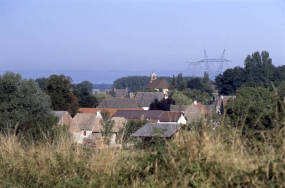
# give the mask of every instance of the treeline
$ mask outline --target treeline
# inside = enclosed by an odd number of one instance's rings
[[[114,88],[121,89],[125,89],[126,87],[130,90],[128,91],[131,92],[144,91],[144,87],[148,84],[150,83],[150,77],[148,76],[130,76],[126,77],[123,77],[118,79],[114,81],[113,86]],[[181,84],[183,83],[185,87],[186,88],[189,81],[192,80],[193,82],[198,79],[202,80],[203,78],[192,77],[186,76],[182,76],[182,73],[178,74],[178,83],[175,84]],[[170,85],[173,80],[173,77],[165,76],[161,76],[157,78],[166,80]]]
[[[109,95],[101,94],[103,93],[92,95],[93,84],[88,81],[84,81],[79,84],[73,84],[72,78],[64,75],[52,75],[48,78],[39,78],[35,80],[31,79],[23,79],[20,74],[15,74],[12,72],[8,72],[1,76],[0,77],[0,132],[11,132],[17,135],[22,134],[25,138],[29,137],[34,140],[38,140],[46,136],[46,134],[55,135],[50,133],[58,130],[53,128],[57,125],[57,118],[52,115],[51,111],[68,111],[72,117],[78,112],[79,107],[95,107],[106,97],[110,97]]]
[[[285,81],[285,65],[276,67],[272,64],[272,60],[269,56],[269,52],[263,51],[261,53],[257,52],[247,56],[244,62],[244,68],[240,67],[236,67],[232,69],[228,69],[222,74],[216,77],[215,82],[220,94],[227,95],[231,95],[235,94],[238,89],[242,86],[255,87],[259,86],[264,88],[268,88],[272,89],[272,83],[277,87],[282,83],[280,82]]]

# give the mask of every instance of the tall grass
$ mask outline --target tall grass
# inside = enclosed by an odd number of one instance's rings
[[[240,130],[222,126],[214,130],[204,127],[181,133],[175,140],[166,141],[165,146],[160,146],[153,149],[131,149],[127,150],[121,149],[97,150],[74,145],[70,137],[60,136],[53,142],[47,141],[43,143],[25,143],[13,135],[0,135],[0,187],[7,187],[285,187],[285,162],[284,127],[278,131],[272,130],[266,131],[266,139],[249,139],[243,137]]]

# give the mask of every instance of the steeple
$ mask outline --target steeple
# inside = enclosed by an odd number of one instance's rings
[[[155,72],[154,73],[154,68],[153,66],[153,71],[151,75],[150,83],[154,80],[158,79],[157,78],[157,76]]]

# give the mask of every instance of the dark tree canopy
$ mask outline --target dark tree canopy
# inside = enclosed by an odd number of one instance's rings
[[[67,110],[73,117],[77,112],[79,107],[78,106],[78,101],[77,97],[73,94],[71,90],[72,88],[72,83],[71,85],[72,79],[69,77],[67,77],[63,75],[51,75],[49,78],[48,87],[47,85],[46,93],[50,96],[53,110],[63,111]]]
[[[183,80],[183,76],[182,73],[179,73],[177,77],[177,87],[178,91],[181,91],[185,89],[186,88],[184,78]]]
[[[157,110],[170,111],[170,106],[171,104],[175,104],[175,101],[170,98],[166,99],[164,98],[160,101],[157,99],[154,100],[150,105],[149,111],[150,110]]]
[[[113,86],[114,88],[119,89],[125,89],[127,86],[130,92],[144,91],[144,87],[148,84],[150,83],[150,77],[146,76],[130,76],[126,77],[123,77],[118,79],[114,81]],[[163,76],[159,76],[158,79],[163,79],[170,84],[170,88],[171,87],[171,83],[173,79],[173,77]],[[186,84],[191,77],[182,77],[184,84],[185,82]],[[176,80],[177,82],[177,78],[174,77]],[[177,89],[176,86],[175,89]],[[182,74],[180,75],[182,76]],[[181,82],[182,84],[182,81]]]
[[[259,86],[265,88],[272,88],[271,83],[272,81],[277,86],[279,86],[281,82],[285,80],[285,66],[276,67],[272,64],[272,60],[269,56],[269,52],[263,51],[261,53],[257,52],[247,56],[244,62],[244,68],[238,67],[233,68],[235,69],[228,69],[222,74],[216,77],[215,81],[220,94],[229,95],[233,94],[242,86],[257,87]]]
[[[93,88],[93,84],[91,82],[87,81],[82,81],[80,84],[82,87],[87,89],[88,94],[90,94],[92,92]]]
[[[37,78],[36,81],[41,89],[43,90],[47,88],[48,83],[49,79],[47,78],[43,78],[45,77],[41,78]]]
[[[127,77],[123,77],[118,79],[114,81],[113,86],[114,88],[121,89],[125,89],[127,86],[129,90],[129,92],[143,91],[145,86],[150,83],[150,77],[144,76],[129,76]]]

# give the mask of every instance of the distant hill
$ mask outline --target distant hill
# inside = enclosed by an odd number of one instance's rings
[[[93,84],[93,89],[100,89],[100,91],[105,91],[107,89],[112,89],[113,88],[113,84],[108,84],[102,83],[100,84]]]

